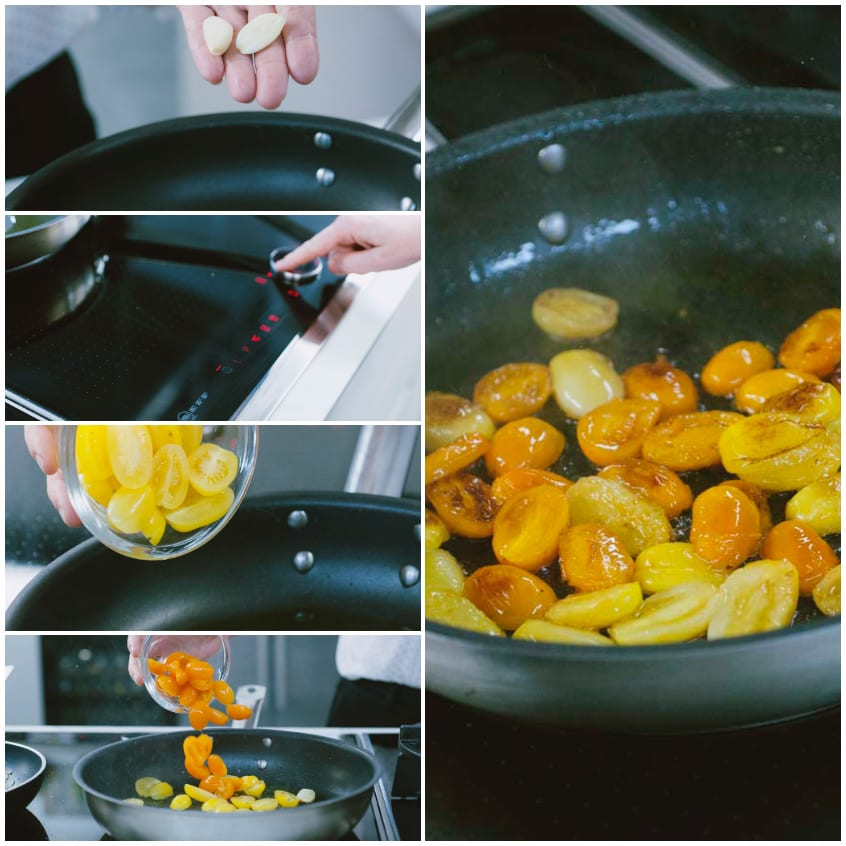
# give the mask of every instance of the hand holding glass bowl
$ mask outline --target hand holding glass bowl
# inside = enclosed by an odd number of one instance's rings
[[[250,484],[256,460],[258,435],[256,426],[126,425],[62,427],[59,442],[59,459],[70,502],[85,527],[106,546],[123,555],[142,560],[162,560],[184,555],[209,541],[225,526],[238,508]]]

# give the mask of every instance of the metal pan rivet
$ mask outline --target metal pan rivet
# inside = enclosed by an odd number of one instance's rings
[[[288,517],[288,524],[291,528],[298,529],[306,527],[308,524],[308,514],[303,510],[295,510],[290,513]]]
[[[261,743],[266,747],[270,747],[272,744],[272,738],[268,737],[263,737]]]
[[[319,131],[314,134],[314,142],[315,146],[321,149],[327,149],[331,148],[333,142],[330,133]]]
[[[328,168],[320,167],[316,173],[316,177],[318,184],[322,187],[328,187],[335,181],[335,172]]]
[[[422,170],[421,165],[419,162],[414,165],[413,169],[413,173],[414,177],[417,181],[421,181],[421,174]]]
[[[414,211],[417,207],[415,201],[411,198],[406,196],[401,199],[400,207],[402,211]]]
[[[549,174],[558,174],[563,171],[567,160],[567,153],[565,147],[559,143],[555,143],[542,148],[537,155],[537,160],[540,167],[543,171]]]
[[[266,768],[267,766],[267,761],[263,759],[261,759],[257,761],[257,768],[262,770]]]
[[[563,212],[557,211],[546,215],[538,222],[538,229],[545,240],[552,244],[562,244],[566,239],[569,233],[568,221],[566,216]]]
[[[399,576],[401,584],[405,587],[411,587],[417,584],[420,579],[420,568],[414,565],[404,565],[400,571]]]
[[[415,538],[420,543],[422,536],[422,527],[419,523],[414,526],[414,530]]]
[[[309,572],[314,565],[314,555],[309,551],[303,550],[298,552],[294,555],[293,562],[294,569],[298,572],[303,574]]]

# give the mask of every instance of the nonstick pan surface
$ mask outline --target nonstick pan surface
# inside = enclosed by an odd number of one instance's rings
[[[711,354],[729,342],[751,337],[776,350],[786,334],[817,309],[839,305],[840,142],[838,96],[826,93],[785,90],[731,90],[716,92],[676,92],[606,101],[539,115],[485,131],[433,152],[427,159],[427,389],[472,395],[474,383],[487,371],[513,360],[547,362],[567,345],[547,338],[531,321],[531,304],[536,295],[548,287],[583,287],[615,298],[620,304],[619,324],[602,338],[570,346],[588,346],[607,354],[619,371],[662,354],[696,378]],[[839,620],[814,619],[783,632],[725,642],[620,650],[517,642],[427,625],[427,684],[434,691],[478,707],[535,720],[619,731],[692,731],[765,723],[830,707],[839,700]],[[575,427],[551,401],[540,415],[564,431],[570,446],[554,469],[571,479],[596,472],[575,447]],[[566,217],[567,235],[557,244],[541,235],[537,222],[555,211]],[[452,547],[459,559],[474,565],[485,563],[485,545],[466,541]],[[563,146],[564,166],[553,172],[539,165],[538,153],[553,143]],[[688,479],[695,492],[721,478],[716,472]],[[728,402],[708,400],[707,407],[728,408]]]
[[[93,540],[85,541],[53,562],[21,592],[7,612],[7,629],[35,631],[114,630],[127,631],[210,630],[418,630],[420,625],[419,546],[420,504],[413,500],[358,494],[320,493],[289,494],[248,499],[225,529],[206,545],[176,560],[157,563],[141,562],[121,556]]]
[[[168,210],[217,211],[298,209],[307,211],[346,210],[400,211],[420,207],[420,145],[393,133],[345,120],[294,114],[227,113],[163,121],[92,142],[56,160],[27,179],[7,199],[8,210],[75,209],[153,211]]]
[[[84,792],[93,817],[116,839],[221,841],[340,839],[356,825],[366,811],[374,785],[380,776],[375,758],[350,744],[313,735],[269,729],[232,729],[208,732],[214,739],[214,752],[223,758],[230,772],[241,775],[254,774],[266,782],[269,797],[276,788],[295,793],[306,786],[316,791],[316,802],[274,811],[224,815],[202,812],[197,805],[183,812],[168,809],[168,800],[142,807],[123,804],[122,799],[136,796],[134,783],[141,776],[153,776],[172,785],[177,794],[185,783],[195,783],[183,768],[182,742],[190,732],[172,732],[129,739],[105,746],[84,756],[74,767],[74,777]]]
[[[6,777],[5,800],[7,813],[21,811],[29,805],[38,793],[46,772],[46,760],[40,752],[23,744],[5,741],[5,763]]]

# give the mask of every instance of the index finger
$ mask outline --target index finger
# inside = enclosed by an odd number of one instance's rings
[[[298,267],[326,254],[341,241],[337,227],[337,220],[290,252],[284,257],[276,261],[274,266],[277,272],[292,271]]]

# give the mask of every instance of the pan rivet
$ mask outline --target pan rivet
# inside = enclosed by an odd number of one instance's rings
[[[421,165],[419,162],[414,165],[413,169],[413,173],[414,177],[419,182],[421,178]]]
[[[546,215],[538,222],[538,228],[542,236],[551,244],[562,244],[566,239],[569,232],[567,217],[563,212],[557,211]]]
[[[562,144],[555,143],[542,148],[537,155],[537,160],[540,167],[544,172],[551,174],[557,174],[562,172],[566,164],[567,158],[566,148]]]
[[[294,555],[293,562],[294,569],[298,572],[304,574],[311,570],[314,565],[314,555],[309,551],[302,550],[298,552]]]
[[[402,211],[414,211],[417,207],[415,201],[411,198],[406,196],[401,199],[400,207]]]
[[[316,171],[316,178],[320,186],[327,187],[333,183],[335,179],[335,174],[331,169],[322,167]]]
[[[290,513],[288,517],[288,523],[290,527],[295,529],[304,528],[308,523],[308,516],[306,512],[302,510],[295,510]]]
[[[315,146],[321,149],[329,149],[332,145],[332,136],[328,133],[319,131],[314,134],[314,142]]]
[[[273,741],[270,737],[264,737],[261,742],[265,747],[269,747],[271,746]]]
[[[263,759],[261,759],[257,761],[257,768],[261,770],[265,769],[267,766],[267,761]]]
[[[411,587],[417,584],[420,579],[420,572],[419,567],[412,565],[404,565],[400,571],[399,576],[401,583],[404,587]]]
[[[416,524],[414,528],[415,539],[420,542],[422,538],[422,529],[421,524]]]

